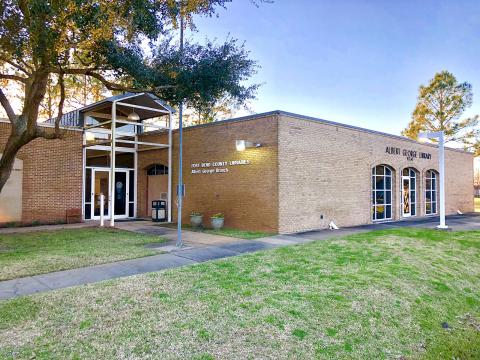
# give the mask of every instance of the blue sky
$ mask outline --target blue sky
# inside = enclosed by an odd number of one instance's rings
[[[473,1],[430,1],[426,0],[408,1],[356,1],[277,0],[272,4],[262,4],[257,8],[248,0],[234,0],[226,10],[220,10],[218,18],[201,18],[196,20],[198,32],[190,36],[202,40],[206,37],[223,41],[229,35],[243,41],[261,67],[252,81],[264,83],[251,107],[256,113],[278,109],[398,134],[407,124],[416,100],[418,86],[432,78],[435,72],[445,69],[453,72],[459,81],[469,81],[474,87],[474,104],[465,115],[480,114],[480,3]]]

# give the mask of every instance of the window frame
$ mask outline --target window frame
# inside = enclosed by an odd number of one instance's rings
[[[161,164],[152,164],[146,168],[146,172],[148,176],[164,175],[168,175],[169,171],[169,170],[168,166]],[[152,172],[154,173],[149,173]]]
[[[425,189],[424,193],[425,205],[425,216],[434,216],[438,214],[438,185],[439,179],[438,172],[432,169],[426,170],[425,181]],[[427,193],[430,193],[430,200],[428,200]],[[428,181],[430,181],[430,187],[427,186]],[[435,208],[435,212],[432,211],[433,205]],[[428,204],[430,204],[430,210],[428,210]]]
[[[418,216],[417,209],[417,202],[418,190],[417,188],[419,176],[417,176],[417,171],[412,167],[407,167],[402,170],[402,180],[400,184],[401,211],[402,217],[408,217]],[[403,208],[404,204],[403,191],[403,178],[409,177],[409,183],[410,189],[409,187],[410,205],[410,216],[405,216]],[[415,187],[412,190],[412,181]],[[408,175],[404,174],[407,169]],[[412,195],[413,192],[413,197]],[[413,213],[412,211],[413,208]]]
[[[371,218],[373,222],[386,221],[393,220],[394,215],[393,212],[393,196],[394,170],[390,166],[386,165],[378,165],[373,167],[371,173],[371,178],[372,182],[371,187]],[[381,182],[383,184],[383,188],[377,188],[377,178],[384,178]],[[377,193],[383,192],[383,203],[378,203],[378,198]],[[378,208],[380,208],[383,207],[383,212],[384,216],[381,218],[377,217],[379,213]],[[389,185],[390,185],[387,189],[387,179],[390,179]],[[380,175],[377,170],[381,170],[379,169],[383,169]],[[387,201],[388,197],[387,194],[389,193],[390,202]],[[388,218],[387,216],[389,209],[390,215]]]

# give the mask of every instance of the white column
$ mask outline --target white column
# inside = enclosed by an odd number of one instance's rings
[[[168,189],[167,200],[168,204],[167,205],[168,217],[167,221],[170,222],[172,221],[172,175],[173,171],[172,166],[172,148],[173,144],[172,139],[172,119],[171,112],[169,112],[169,119],[168,142],[169,145],[168,150]]]
[[[110,217],[110,226],[114,228],[114,221],[115,191],[115,156],[116,158],[115,149],[115,140],[116,134],[115,136],[116,124],[116,103],[114,100],[112,103],[112,112],[111,135],[111,155],[110,178],[110,189],[109,193],[110,203],[109,209]]]
[[[439,142],[439,169],[440,185],[439,183],[440,197],[439,199],[440,203],[440,225],[437,227],[440,229],[447,229],[448,227],[445,220],[445,210],[446,212],[445,205],[445,161],[444,136],[444,132],[439,132],[438,138]]]
[[[103,227],[104,227],[104,205],[105,197],[103,193],[100,193],[100,226]]]
[[[86,194],[85,195],[86,188],[85,190],[86,174],[86,132],[87,131],[83,130],[82,137],[82,198],[81,202],[82,206],[82,221],[85,221],[85,200]],[[92,210],[92,205],[91,208]]]
[[[137,216],[137,186],[138,166],[138,145],[137,143],[138,139],[138,135],[135,135],[135,142],[134,163],[134,218],[138,217]],[[136,134],[138,130],[138,126],[135,126],[135,132]],[[127,204],[128,204],[129,207],[129,201]],[[128,174],[129,176],[129,171]]]

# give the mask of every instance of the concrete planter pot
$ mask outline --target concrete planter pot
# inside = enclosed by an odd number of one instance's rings
[[[192,227],[201,227],[202,225],[203,220],[203,216],[201,215],[191,215],[190,218],[190,223]]]
[[[213,229],[218,230],[222,228],[223,228],[224,224],[224,218],[211,218],[211,224]]]

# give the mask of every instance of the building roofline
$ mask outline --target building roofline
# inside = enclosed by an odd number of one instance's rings
[[[83,132],[83,129],[75,126],[65,126],[61,125],[60,128],[63,130],[74,131]],[[39,126],[49,128],[54,128],[55,126],[54,124],[50,124],[45,122],[37,122],[37,126]],[[4,118],[0,118],[0,123],[6,123],[11,125],[10,121],[8,119]]]
[[[157,103],[166,110],[172,113],[175,113],[175,110],[154,94],[147,92],[140,92],[136,93],[130,92],[126,92],[124,93],[108,97],[91,104],[82,107],[74,110],[74,111],[85,112],[91,109],[99,106],[103,104],[111,103],[114,101],[121,101],[122,99],[142,96],[144,95],[149,97]]]
[[[186,130],[210,126],[246,121],[277,115],[290,117],[295,119],[299,119],[309,121],[320,123],[327,125],[374,134],[383,136],[416,144],[428,146],[438,149],[438,145],[421,142],[403,136],[391,134],[383,132],[337,122],[295,113],[279,110],[272,111],[255,114],[229,119],[216,121],[209,123],[190,126],[183,128]],[[446,146],[445,148],[448,150],[460,152],[474,155],[472,152],[461,149]]]

